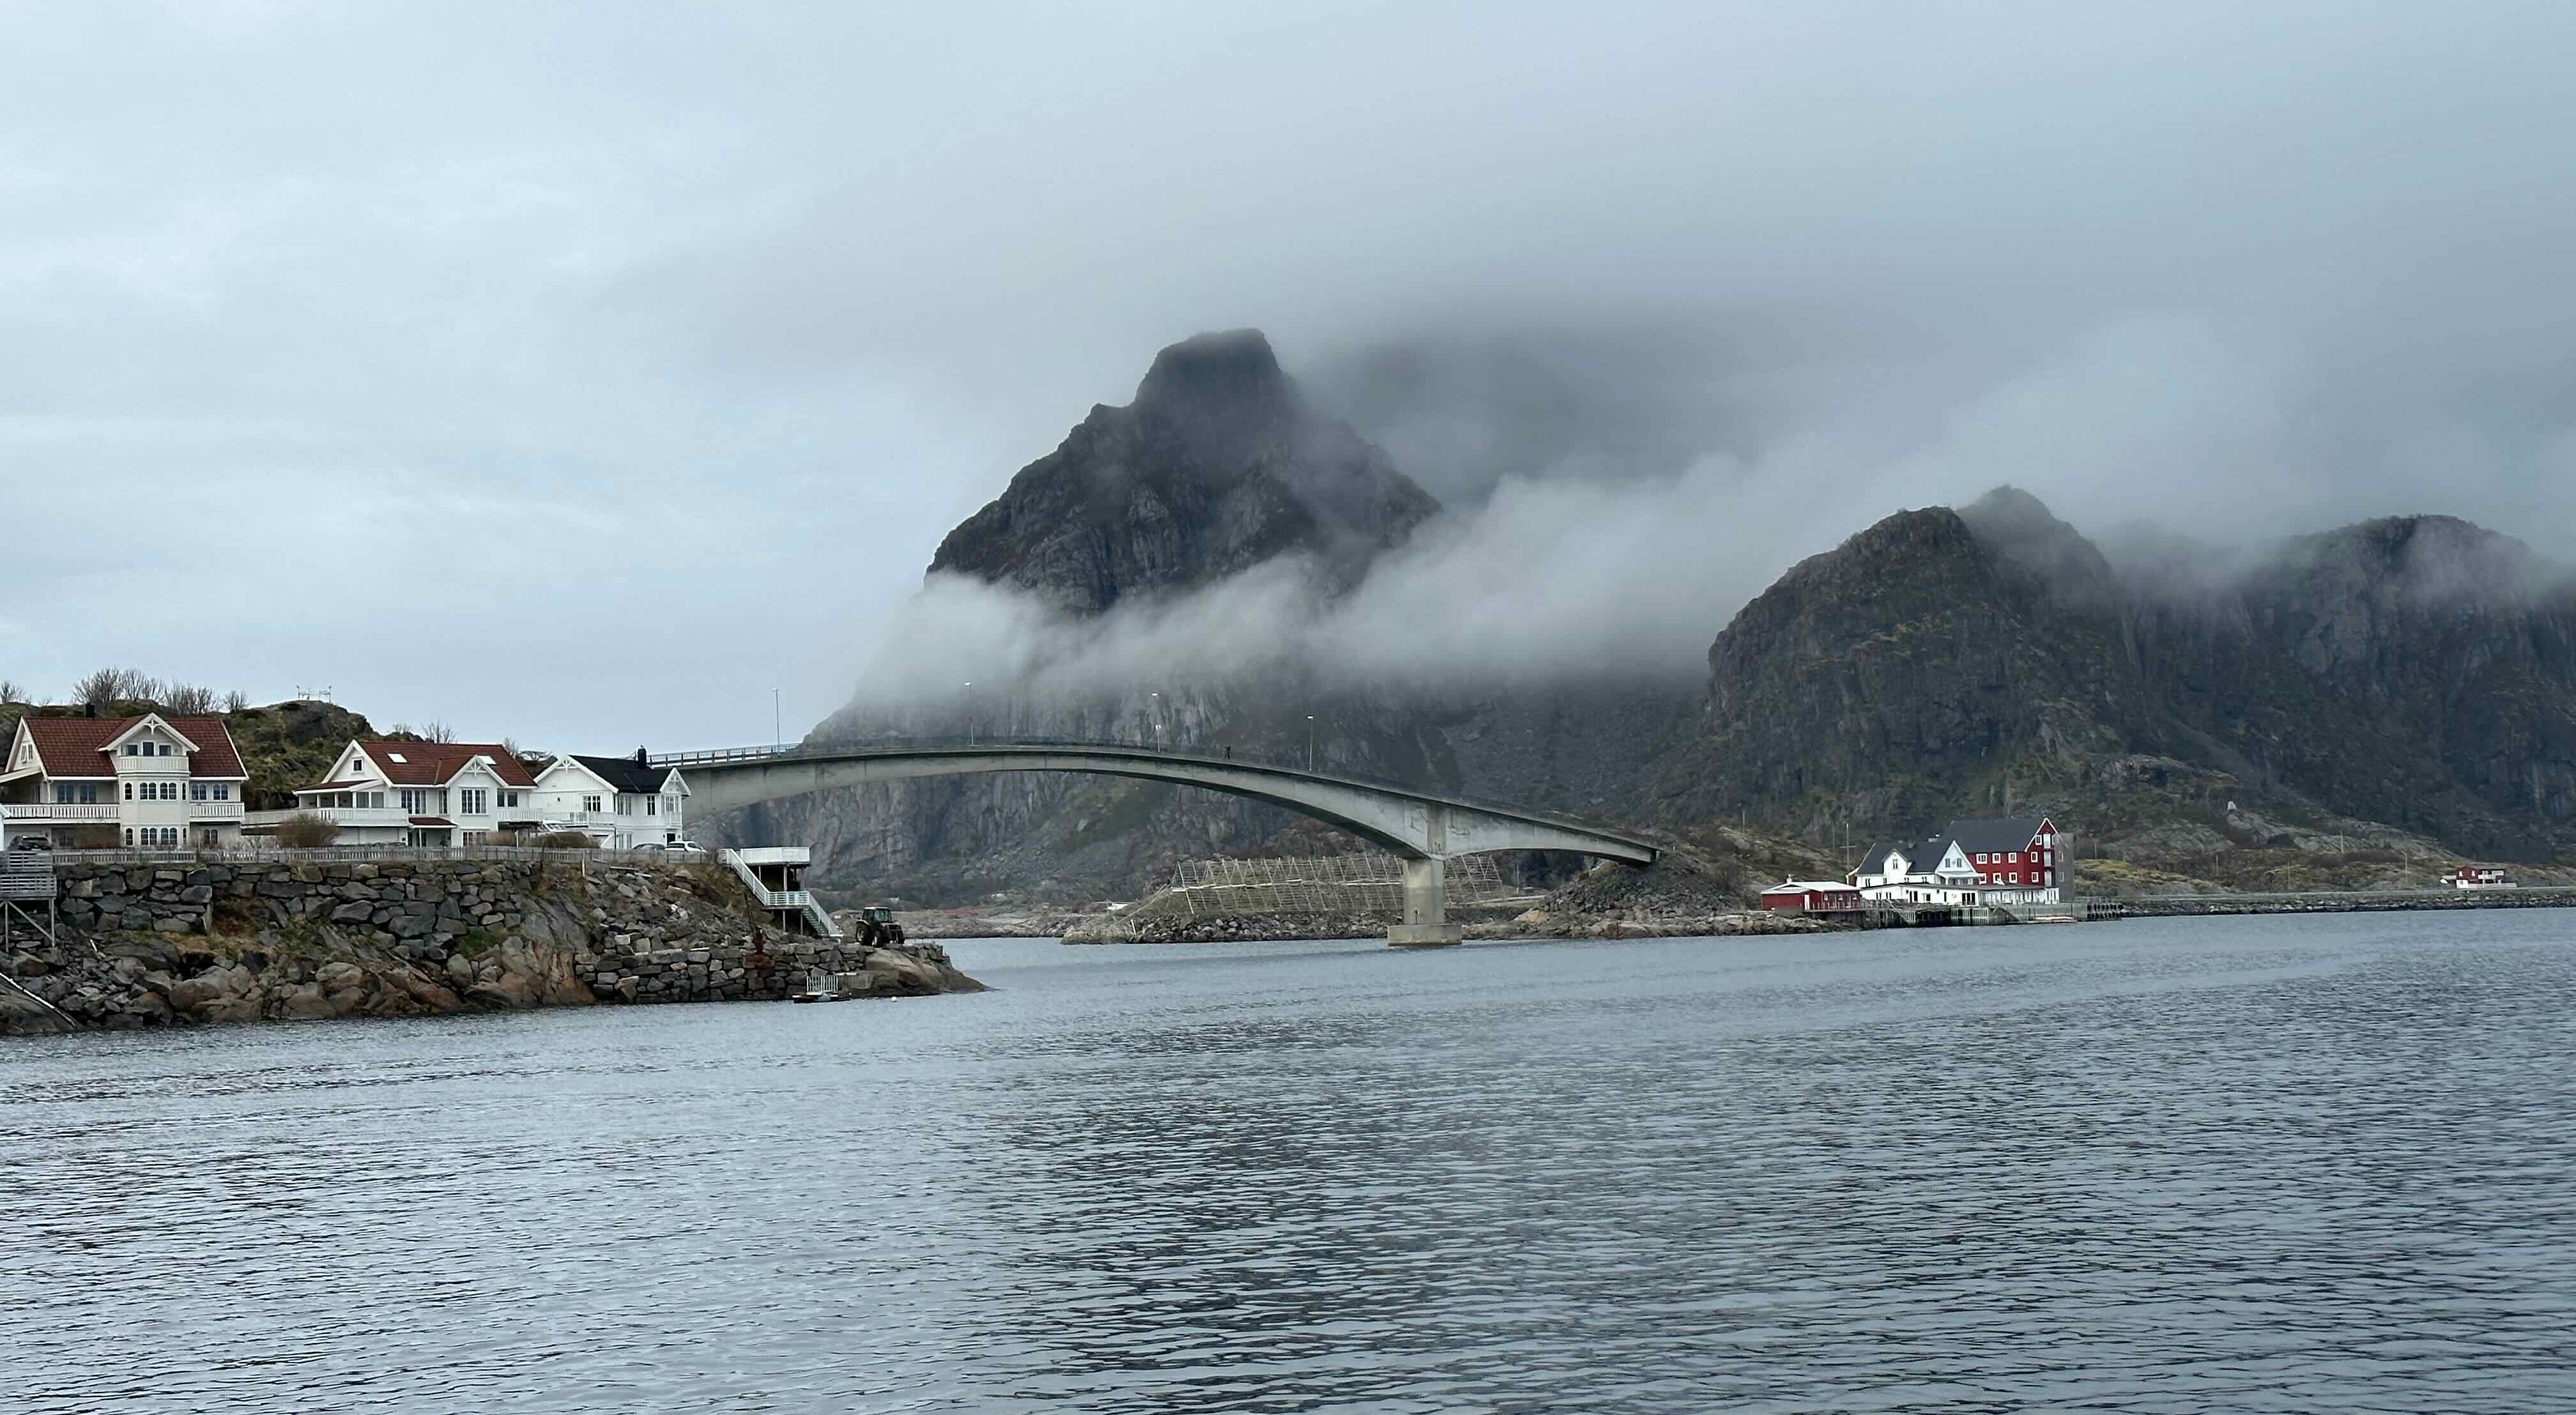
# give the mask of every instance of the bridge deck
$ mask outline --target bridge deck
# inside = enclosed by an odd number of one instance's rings
[[[1661,844],[1645,837],[1560,812],[1450,794],[1412,781],[1354,773],[1313,771],[1298,764],[1266,759],[1150,747],[1138,743],[1084,739],[1013,738],[1007,741],[970,738],[905,738],[835,744],[729,748],[647,755],[652,765],[686,770],[693,766],[745,766],[873,759],[932,758],[964,753],[1041,756],[1073,753],[1175,765],[1195,765],[1270,773],[1300,781],[1398,793],[1418,800],[1466,810],[1509,816],[1601,837],[1651,855],[1661,853]]]

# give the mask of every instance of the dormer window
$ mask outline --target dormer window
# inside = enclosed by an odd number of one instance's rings
[[[131,757],[137,756],[141,753],[138,744],[132,743],[127,743],[124,747],[124,755]]]
[[[163,757],[167,757],[172,755],[172,745],[167,743],[158,744],[157,755]]]

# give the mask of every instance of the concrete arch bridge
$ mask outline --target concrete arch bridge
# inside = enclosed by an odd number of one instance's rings
[[[1390,928],[1389,943],[1410,948],[1459,943],[1460,927],[1445,920],[1445,860],[1499,849],[1573,851],[1643,868],[1656,862],[1660,848],[1638,835],[1555,813],[1443,795],[1414,785],[1319,772],[1279,764],[1116,743],[1042,741],[966,742],[746,748],[647,755],[651,765],[680,769],[689,784],[691,812],[718,812],[823,790],[924,777],[1011,771],[1071,772],[1167,782],[1260,800],[1350,831],[1404,859],[1403,922]]]

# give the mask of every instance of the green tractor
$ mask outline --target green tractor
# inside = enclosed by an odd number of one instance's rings
[[[893,909],[883,906],[870,906],[859,911],[858,940],[865,947],[902,945],[906,939],[902,925],[895,921]]]

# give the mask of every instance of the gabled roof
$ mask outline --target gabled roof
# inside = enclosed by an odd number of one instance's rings
[[[1904,847],[1890,844],[1876,846],[1863,856],[1861,861],[1854,874],[1883,874],[1886,860],[1892,854],[1902,853]]]
[[[2011,852],[2027,849],[2045,822],[2045,817],[1991,819],[1962,819],[1950,821],[1944,834],[1971,854]]]
[[[192,754],[200,749],[200,744],[172,724],[170,720],[156,711],[128,721],[129,725],[103,745],[102,751],[110,755],[114,754],[118,746],[127,738],[144,732],[147,728],[160,727],[177,737],[179,746]]]
[[[90,779],[115,777],[117,766],[107,747],[147,720],[143,717],[113,718],[63,718],[30,716],[21,720],[22,726],[36,746],[45,776],[52,778]],[[191,776],[209,779],[246,779],[247,773],[221,716],[179,716],[155,714],[175,735],[199,747],[188,757]]]
[[[658,794],[673,771],[670,767],[638,764],[632,757],[606,757],[574,754],[566,758],[579,764],[619,793],[645,795]]]
[[[1803,881],[1792,879],[1762,890],[1765,895],[1777,893],[1798,893],[1827,891],[1840,892],[1852,892],[1855,887],[1847,883],[1838,881]]]
[[[442,786],[455,778],[477,756],[489,758],[502,783],[516,787],[534,787],[534,779],[517,757],[501,744],[424,742],[376,740],[358,744],[391,785],[402,786]]]

